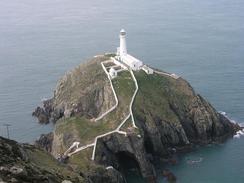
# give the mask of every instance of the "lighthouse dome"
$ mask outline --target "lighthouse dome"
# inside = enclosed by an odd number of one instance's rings
[[[120,33],[121,35],[125,35],[126,33],[124,29],[121,29]]]

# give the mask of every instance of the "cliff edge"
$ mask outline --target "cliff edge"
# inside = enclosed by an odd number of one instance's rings
[[[68,157],[67,164],[74,170],[81,172],[85,175],[88,171],[92,170],[93,164],[105,167],[105,172],[112,169],[118,171],[118,175],[123,176],[123,166],[120,161],[124,159],[130,160],[134,163],[141,175],[149,181],[153,181],[155,176],[155,162],[161,159],[170,158],[172,154],[177,152],[183,149],[190,148],[196,144],[204,144],[222,141],[229,137],[233,136],[239,128],[238,125],[232,123],[224,116],[216,111],[205,99],[195,92],[188,82],[181,78],[174,78],[159,72],[149,75],[142,71],[133,72],[133,75],[127,70],[118,73],[118,76],[111,81],[118,98],[118,104],[116,108],[103,118],[97,121],[96,119],[115,105],[116,101],[108,78],[101,65],[102,62],[111,60],[111,55],[97,56],[64,75],[58,83],[53,96],[50,100],[45,101],[43,107],[37,107],[33,114],[38,118],[40,122],[46,123],[52,120],[55,124],[55,128],[53,132],[47,136],[42,136],[37,144],[44,148],[57,158],[63,155],[68,148],[75,142],[79,142],[79,147],[83,147],[88,144],[93,145],[95,139],[96,145],[84,149]],[[95,137],[115,130],[125,118],[126,120],[119,130],[123,131],[126,135],[119,133],[112,133],[100,138]],[[133,128],[133,121],[132,116],[126,118],[130,112],[129,108],[131,104],[135,124],[137,128]],[[131,102],[136,89],[136,85],[132,76],[134,75],[138,85],[138,91],[133,102]],[[94,153],[94,147],[95,151],[94,161],[90,160]]]

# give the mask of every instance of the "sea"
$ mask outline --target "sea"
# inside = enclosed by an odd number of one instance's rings
[[[175,73],[188,80],[195,89],[199,93],[206,99],[219,111],[223,111],[232,120],[241,124],[244,122],[244,0],[238,0],[133,0],[0,0],[0,135],[22,142],[32,143],[42,134],[52,131],[53,125],[40,125],[31,114],[36,106],[41,105],[41,101],[51,97],[55,88],[57,80],[69,70],[93,56],[107,52],[115,52],[119,42],[119,30],[123,28],[127,31],[127,51],[147,64],[165,71]],[[244,135],[237,138],[233,138],[222,144],[199,147],[196,151],[179,156],[177,165],[162,165],[158,171],[158,183],[168,182],[161,175],[161,169],[167,168],[175,174],[179,183],[244,183]],[[127,183],[136,183],[143,182],[132,170],[127,178]]]

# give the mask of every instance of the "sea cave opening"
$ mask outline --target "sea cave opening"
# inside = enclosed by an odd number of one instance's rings
[[[132,154],[128,152],[122,151],[123,152],[118,152],[116,155],[119,165],[119,171],[123,174],[125,178],[127,183],[141,183],[145,182],[143,179],[143,178],[140,171],[139,165],[133,154]]]
[[[145,138],[144,142],[144,146],[147,154],[149,154],[153,155],[154,153],[153,143],[152,142],[150,138],[148,137],[146,138]]]

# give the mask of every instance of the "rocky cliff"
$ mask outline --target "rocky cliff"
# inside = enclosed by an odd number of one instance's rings
[[[120,160],[126,159],[131,160],[135,165],[143,177],[152,182],[154,181],[155,174],[154,165],[157,160],[166,158],[170,158],[171,154],[176,152],[182,149],[191,147],[197,144],[203,144],[221,141],[233,135],[239,127],[235,124],[231,123],[226,117],[218,113],[207,101],[194,91],[187,81],[181,78],[175,79],[166,75],[156,74],[148,75],[142,71],[134,72],[139,88],[132,108],[138,129],[132,128],[131,119],[128,120],[122,128],[127,132],[127,136],[119,134],[112,134],[99,139],[97,143],[95,161],[91,161],[91,157],[92,149],[85,150],[71,157],[67,162],[72,168],[78,170],[84,174],[93,169],[93,165],[98,165],[104,167],[112,167],[113,170],[120,171],[123,175],[123,167]],[[56,157],[61,154],[75,141],[79,141],[83,145],[93,142],[96,136],[114,129],[128,114],[128,107],[135,88],[133,80],[128,71],[121,72],[113,81],[119,101],[118,108],[112,113],[100,121],[94,123],[94,119],[109,109],[116,103],[108,80],[101,66],[101,62],[110,59],[108,56],[101,56],[92,59],[86,63],[79,66],[72,71],[67,73],[58,83],[52,99],[45,101],[43,107],[39,107],[32,113],[42,122],[55,121],[55,131],[47,137],[42,137],[38,144],[50,152]],[[117,176],[122,176],[119,172]]]
[[[25,144],[20,144],[14,141],[10,140],[0,137],[0,182],[35,182],[40,183],[44,182],[51,183],[59,183],[63,181],[68,180],[75,182],[83,182],[83,178],[77,174],[72,171],[68,169],[68,167],[60,164],[51,156],[46,152],[31,145]]]
[[[110,85],[107,81],[107,76],[101,68],[100,62],[109,59],[106,57],[99,57],[80,65],[70,72],[66,73],[58,82],[52,99],[44,101],[43,108],[39,107],[33,112],[33,115],[38,117],[38,120],[42,123],[46,123],[50,121],[55,122],[62,117],[80,116],[84,116],[89,119],[95,118],[100,114],[106,111],[113,106],[115,102],[112,91]]]
[[[74,169],[66,164],[59,162],[47,152],[35,146],[27,144],[21,144],[14,141],[10,140],[0,137],[0,182],[3,183],[61,183],[80,183],[113,182],[111,183],[123,182],[123,178],[120,173],[114,170],[107,170],[101,166],[96,166],[94,164],[92,170],[87,171],[85,175],[82,172],[74,170]]]

